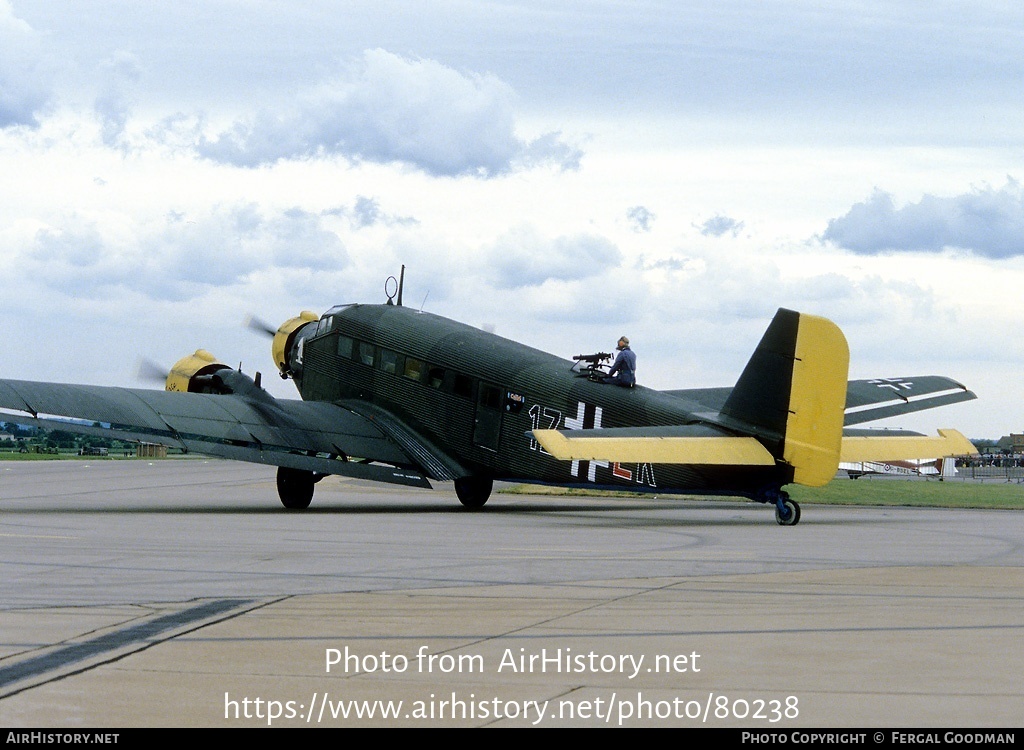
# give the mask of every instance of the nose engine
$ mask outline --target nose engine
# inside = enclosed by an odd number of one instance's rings
[[[316,326],[308,327],[310,323],[316,323],[320,317],[315,313],[308,311],[302,311],[299,316],[290,319],[281,325],[273,335],[272,350],[272,357],[283,379],[301,374],[303,341],[306,336],[315,331]]]
[[[165,379],[166,391],[216,394],[235,393],[247,393],[260,390],[258,373],[255,381],[219,361],[207,350],[199,349],[175,362]],[[316,332],[316,326],[308,324],[319,322],[319,315],[309,311],[303,311],[299,315],[284,322],[276,331],[259,321],[250,321],[249,326],[272,336],[272,358],[282,378],[301,376],[303,343],[306,337]],[[151,365],[150,370],[158,369]]]

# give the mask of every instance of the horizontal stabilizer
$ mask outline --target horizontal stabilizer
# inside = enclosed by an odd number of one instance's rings
[[[976,395],[959,382],[943,376],[911,376],[910,377],[882,378],[849,381],[844,421],[847,426],[895,416],[899,416],[918,411],[975,399]]]
[[[977,450],[969,440],[955,429],[938,430],[940,436],[867,436],[843,437],[840,461],[845,462],[861,462],[906,460],[977,454]]]
[[[592,437],[553,430],[533,430],[533,436],[546,451],[559,460],[603,460],[615,462],[706,465],[753,465],[772,466],[776,463],[769,451],[752,437],[687,437],[663,436]],[[615,430],[600,430],[606,434]]]

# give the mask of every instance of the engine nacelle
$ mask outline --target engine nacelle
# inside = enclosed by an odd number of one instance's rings
[[[309,324],[317,322],[319,318],[318,314],[308,311],[302,311],[299,316],[288,320],[280,326],[274,336],[272,344],[272,357],[275,364],[278,368],[282,378],[286,378],[294,374],[297,362],[293,355],[292,349],[301,330]],[[297,360],[301,361],[301,357]]]
[[[176,362],[166,378],[165,389],[171,391],[200,393],[217,391],[210,386],[211,376],[218,371],[231,369],[226,365],[217,361],[211,353],[200,348],[192,354],[182,358]]]

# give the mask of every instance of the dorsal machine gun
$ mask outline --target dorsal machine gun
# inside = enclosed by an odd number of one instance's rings
[[[593,354],[582,354],[571,357],[575,361],[572,370],[580,376],[584,376],[591,380],[598,381],[602,379],[608,375],[607,370],[606,363],[612,359],[612,354],[604,352],[600,352]]]

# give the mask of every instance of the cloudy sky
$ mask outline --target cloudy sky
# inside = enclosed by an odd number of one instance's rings
[[[1024,431],[1024,185],[1024,5],[1004,1],[834,2],[727,0],[720,2],[565,2],[179,0],[171,4],[122,0],[0,0],[0,313],[6,344],[1,376],[134,386],[140,356],[168,364],[201,345],[229,363],[270,372],[269,343],[241,326],[250,311],[275,324],[305,308],[319,312],[342,302],[383,302],[385,278],[407,265],[406,302],[564,356],[611,347],[622,333],[634,341],[641,382],[661,389],[732,384],[775,310],[781,306],[830,317],[844,329],[851,346],[851,378],[945,374],[972,386],[980,400],[895,421],[912,429],[956,426],[976,438]]]

